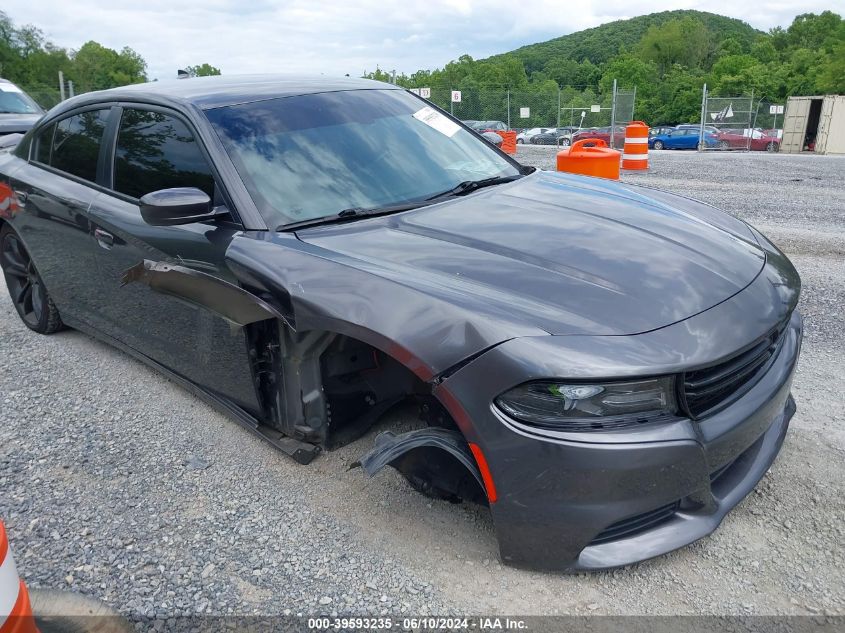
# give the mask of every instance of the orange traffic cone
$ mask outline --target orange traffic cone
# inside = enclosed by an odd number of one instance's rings
[[[9,545],[4,525],[0,520],[0,633],[38,633],[32,613],[29,596],[23,581],[19,578]]]
[[[626,130],[622,160],[622,169],[629,170],[644,170],[648,169],[648,139],[649,129],[648,125],[640,121],[632,121],[627,125]]]

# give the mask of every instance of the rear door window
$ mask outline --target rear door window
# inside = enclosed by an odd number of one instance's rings
[[[114,190],[138,199],[148,193],[163,189],[179,187],[196,187],[208,194],[214,200],[214,179],[208,163],[190,129],[179,119],[161,112],[131,108],[125,108],[119,128],[115,155]]]
[[[52,146],[52,153],[48,160],[51,166],[67,173],[92,182],[97,182],[97,166],[100,147],[110,110],[102,109],[79,113],[59,121],[56,125]],[[40,147],[38,160],[42,162]]]
[[[55,124],[51,124],[40,132],[38,135],[33,156],[36,161],[46,165],[50,165],[50,157]]]

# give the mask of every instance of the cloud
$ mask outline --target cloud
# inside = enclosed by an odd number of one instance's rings
[[[379,65],[383,69],[407,72],[440,66],[464,53],[480,58],[611,21],[657,11],[682,8],[705,10],[743,19],[763,31],[778,25],[787,26],[796,14],[829,9],[830,0],[763,0],[753,3],[738,3],[734,0],[579,0],[577,4],[553,0],[526,0],[516,3],[511,0],[427,0],[421,3],[404,0],[354,0],[350,2],[210,0],[177,2],[170,0],[112,0],[106,4],[99,0],[38,0],[5,0],[4,9],[17,25],[29,23],[40,27],[51,41],[63,47],[77,48],[90,39],[116,49],[129,45],[147,60],[150,78],[174,78],[177,68],[207,62],[220,68],[224,73],[287,72],[356,76]]]

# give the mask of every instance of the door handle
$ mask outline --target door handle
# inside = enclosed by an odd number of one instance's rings
[[[103,248],[107,249],[111,249],[114,243],[114,236],[111,234],[97,227],[94,231],[94,236],[97,240],[99,245]]]

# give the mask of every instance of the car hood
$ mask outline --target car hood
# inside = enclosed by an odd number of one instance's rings
[[[341,256],[346,265],[359,265],[372,274],[383,274],[423,292],[433,288],[442,297],[444,289],[457,302],[481,315],[508,313],[512,318],[554,334],[624,335],[645,332],[680,321],[718,304],[745,288],[760,273],[766,258],[747,225],[704,204],[655,190],[599,179],[539,171],[509,184],[484,189],[470,195],[405,213],[297,231],[300,240],[323,249],[326,257]]]

